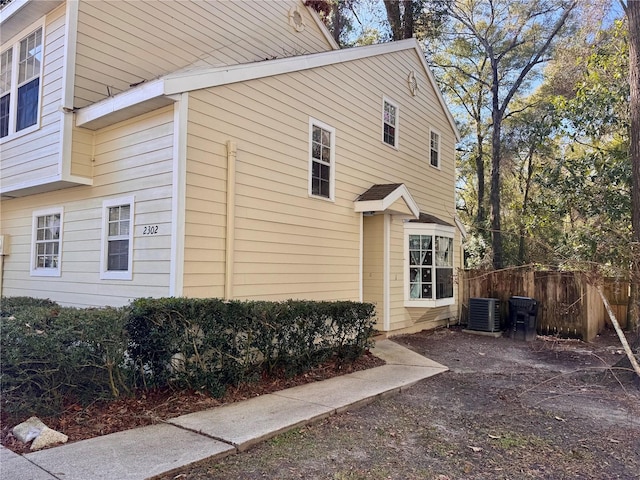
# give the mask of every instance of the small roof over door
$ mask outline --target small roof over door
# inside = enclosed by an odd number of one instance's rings
[[[388,213],[409,216],[418,219],[420,214],[419,207],[413,199],[405,185],[401,183],[399,184],[378,184],[371,187],[359,196],[354,202],[354,212]]]

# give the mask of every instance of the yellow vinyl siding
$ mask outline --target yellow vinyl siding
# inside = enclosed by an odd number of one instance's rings
[[[216,66],[244,63],[331,50],[329,44],[303,4],[294,0],[200,1],[92,1],[82,0],[79,4],[75,107],[82,107],[129,89],[131,84],[152,79],[194,64]],[[295,32],[288,22],[289,8],[299,4],[299,10],[305,19],[306,27],[303,32]]]
[[[0,169],[0,183],[3,191],[13,186],[28,182],[35,182],[43,178],[55,176],[60,173],[60,130],[61,126],[59,109],[62,92],[62,61],[64,54],[65,7],[61,6],[50,13],[45,19],[43,34],[43,58],[44,66],[41,82],[42,95],[40,110],[40,128],[35,131],[22,135],[18,132],[15,136],[5,138],[0,145],[1,156]]]
[[[359,296],[360,250],[359,214],[354,213],[354,199],[375,183],[405,183],[422,210],[451,222],[454,206],[454,135],[433,91],[429,90],[414,50],[377,57],[196,91],[190,94],[186,237],[185,268],[185,295],[211,291],[224,294],[226,207],[226,141],[237,143],[235,196],[234,297],[270,299],[297,298],[358,300]],[[335,203],[308,197],[309,116],[336,128],[336,184]],[[403,304],[404,297],[402,220],[394,217],[390,269],[390,305],[392,328],[405,328],[413,323]],[[376,302],[381,320],[383,309],[383,289],[381,277],[376,287],[373,278],[382,276],[383,230],[380,226],[379,237],[373,240],[365,233],[364,260],[373,270],[363,273],[365,300]],[[381,141],[382,95],[388,93],[400,107],[400,150],[386,148]],[[442,170],[428,167],[429,127],[441,133]],[[421,93],[413,98],[406,87],[406,77],[412,69],[420,80]],[[365,218],[365,229],[370,232],[379,218]],[[206,262],[214,268],[195,268],[191,263]],[[379,260],[372,261],[377,244]],[[200,257],[188,252],[197,247]],[[194,222],[196,207],[200,219]],[[206,219],[210,228],[201,228]]]
[[[376,306],[377,320],[376,329],[381,331],[384,330],[383,320],[384,304],[384,290],[383,286],[384,278],[384,215],[376,215],[371,217],[365,216],[363,220],[363,237],[365,241],[363,245],[363,301],[372,303]]]
[[[2,201],[2,233],[10,235],[12,244],[11,254],[5,257],[3,294],[9,296],[26,295],[38,297],[46,296],[61,303],[76,306],[121,305],[136,297],[168,296],[171,253],[171,222],[173,107],[167,108],[94,132],[82,139],[94,138],[92,149],[95,160],[94,186],[82,186]],[[135,196],[135,208],[133,246],[133,281],[100,280],[99,276],[102,235],[102,200],[131,196]],[[29,273],[31,250],[31,220],[33,211],[58,206],[64,207],[61,267],[61,277],[32,277]],[[143,235],[144,225],[158,225],[158,235]],[[88,145],[84,144],[73,149],[88,149]]]

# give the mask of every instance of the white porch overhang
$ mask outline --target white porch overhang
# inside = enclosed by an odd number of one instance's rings
[[[402,184],[378,184],[371,187],[357,198],[354,202],[354,211],[366,214],[387,213],[405,216],[418,219],[420,214],[419,207],[412,197],[406,185]]]

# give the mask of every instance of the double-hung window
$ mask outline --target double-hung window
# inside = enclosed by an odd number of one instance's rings
[[[406,223],[405,228],[405,306],[414,307],[424,307],[448,305],[453,303],[454,287],[453,241],[454,233],[453,228],[434,224],[426,224]]]
[[[32,221],[32,243],[31,266],[31,275],[36,276],[60,276],[61,268],[63,211],[62,207],[33,212]]]
[[[385,97],[383,100],[383,110],[382,127],[383,125],[382,138],[383,142],[393,147],[398,148],[399,116],[399,107],[395,103]]]
[[[312,118],[309,123],[309,143],[310,147],[309,160],[309,195],[327,199],[334,200],[335,180],[335,129],[330,126]]]
[[[440,135],[431,129],[430,134],[430,165],[435,166],[433,167],[440,168]]]
[[[41,81],[43,63],[43,29],[39,27],[0,53],[0,139],[38,125],[40,101]]]
[[[109,279],[132,280],[132,272],[134,201],[132,197],[103,201],[103,225],[101,267],[101,279]]]

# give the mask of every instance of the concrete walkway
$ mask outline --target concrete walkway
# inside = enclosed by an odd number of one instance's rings
[[[19,456],[4,447],[0,447],[0,478],[18,480],[142,480],[208,458],[219,458],[245,450],[257,443],[290,429],[312,423],[332,415],[367,404],[382,396],[395,394],[421,380],[447,370],[447,368],[389,340],[380,340],[371,352],[387,362],[386,365],[288,389],[220,407],[177,417],[164,423],[116,433]]]

